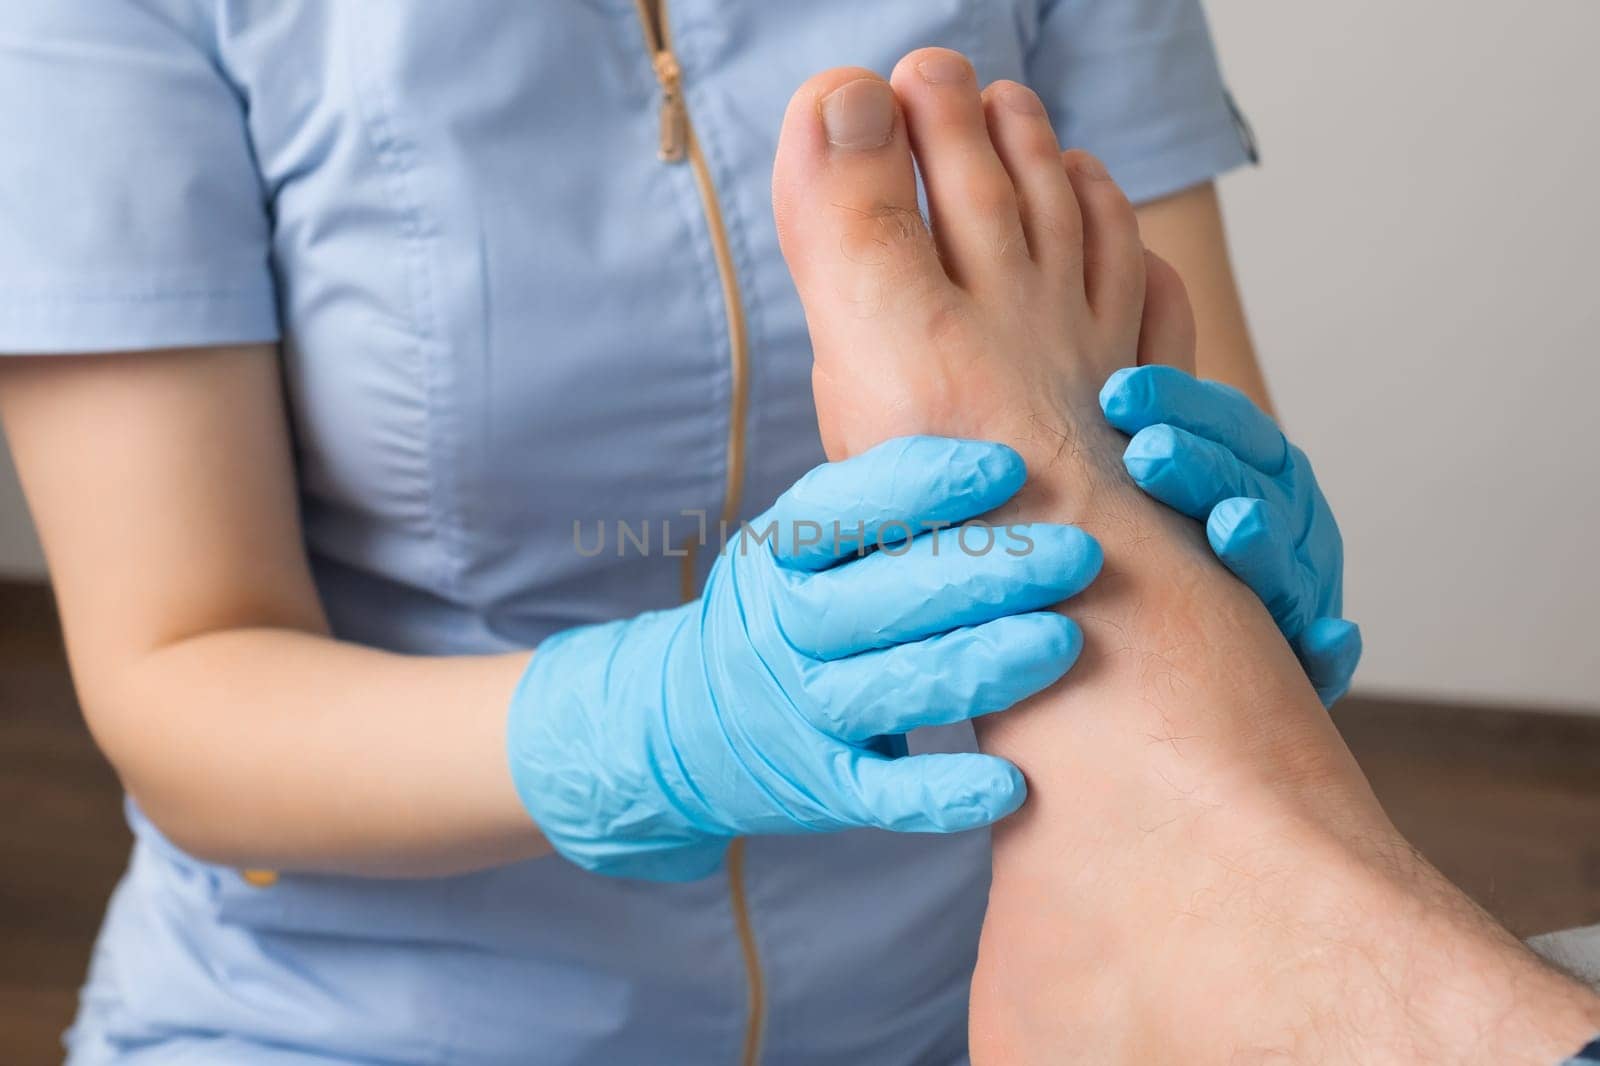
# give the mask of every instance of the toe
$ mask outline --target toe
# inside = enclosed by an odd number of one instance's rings
[[[1139,336],[1137,361],[1138,365],[1159,364],[1175,367],[1191,374],[1195,372],[1197,336],[1194,314],[1184,283],[1175,268],[1153,252],[1146,252],[1146,276],[1145,297]]]
[[[774,170],[772,201],[781,248],[809,311],[818,300],[829,306],[841,299],[859,305],[873,305],[923,279],[947,284],[919,209],[913,163],[905,123],[891,85],[869,70],[839,67],[810,79],[794,95],[785,114]]]
[[[1015,188],[1021,223],[1031,255],[1052,278],[1056,289],[1082,294],[1083,223],[1076,198],[1061,162],[1059,145],[1042,102],[1032,90],[1015,82],[1001,81],[989,85],[982,94],[991,141]]]
[[[924,182],[936,241],[950,276],[965,288],[976,288],[1008,274],[1003,268],[1028,259],[1014,187],[992,144],[973,66],[962,54],[943,48],[926,48],[910,53],[896,67],[890,78],[905,114],[910,138]]]
[[[1098,160],[1082,150],[1070,150],[1060,159],[1076,195],[1084,224],[1084,267],[1086,295],[1094,314],[1111,336],[1128,345],[1130,357],[1139,332],[1145,291],[1145,260],[1136,217],[1128,199]]]

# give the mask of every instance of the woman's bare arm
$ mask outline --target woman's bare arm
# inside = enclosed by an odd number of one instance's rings
[[[504,712],[528,655],[438,658],[403,656],[331,639],[304,556],[276,352],[268,346],[113,355],[21,357],[0,362],[0,411],[51,569],[76,685],[91,731],[148,817],[174,842],[199,857],[224,864],[397,876],[447,874],[533,857],[549,850],[522,810],[505,767]]]
[[[1264,410],[1272,412],[1268,388],[1257,358],[1231,262],[1220,202],[1214,184],[1208,182],[1138,207],[1136,211],[1145,245],[1175,267],[1185,283],[1194,308],[1197,331],[1196,369],[1200,375],[1241,389]]]

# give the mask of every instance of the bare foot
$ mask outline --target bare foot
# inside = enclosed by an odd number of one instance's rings
[[[1143,252],[1130,204],[1092,157],[1060,151],[1038,100],[1026,87],[1000,82],[979,93],[971,66],[957,53],[928,48],[906,57],[888,84],[865,69],[832,70],[798,91],[785,119],[773,187],[780,238],[807,313],[816,353],[814,385],[826,448],[837,459],[899,434],[928,433],[1006,441],[1029,461],[1030,485],[1010,509],[1018,518],[1076,522],[1102,540],[1107,566],[1095,589],[1072,604],[1085,632],[1086,651],[1064,684],[979,726],[984,749],[1011,757],[1029,777],[1029,802],[995,832],[994,881],[973,992],[971,1039],[976,1062],[1516,1061],[1503,1047],[1559,1058],[1592,1022],[1569,985],[1533,963],[1419,860],[1388,823],[1263,607],[1212,559],[1195,529],[1138,492],[1121,469],[1122,438],[1103,423],[1095,398],[1107,375],[1149,350],[1192,347],[1192,329],[1180,282]],[[1478,1040],[1488,1057],[1470,1058],[1443,1010],[1477,996],[1501,1017],[1517,994],[1532,988],[1568,997],[1569,1023],[1554,1034],[1504,1021],[1505,1045]],[[932,227],[918,213],[912,154],[926,182]]]

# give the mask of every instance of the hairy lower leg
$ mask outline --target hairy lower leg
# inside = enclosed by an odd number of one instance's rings
[[[1139,495],[1115,462],[1119,441],[1098,426],[1078,421],[1069,448],[1052,452],[1035,439],[1019,439],[1034,476],[1014,508],[1018,517],[1075,522],[1096,535],[1106,549],[1106,571],[1093,590],[1069,605],[1086,632],[1085,654],[1067,680],[1025,705],[979,724],[982,747],[1015,760],[1029,778],[1029,802],[994,832],[994,879],[971,1006],[975,1062],[1507,1062],[1558,1058],[1600,1021],[1587,994],[1535,961],[1420,859],[1387,820],[1261,605],[1211,558],[1196,530]]]

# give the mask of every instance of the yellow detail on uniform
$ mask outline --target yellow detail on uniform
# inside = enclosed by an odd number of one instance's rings
[[[658,158],[667,163],[689,162],[704,210],[727,315],[731,368],[729,428],[726,456],[727,473],[720,528],[729,530],[738,517],[743,485],[749,360],[748,335],[732,252],[710,170],[695,135],[684,97],[681,67],[672,48],[670,26],[665,9],[666,0],[635,0],[652,66],[661,89]],[[752,926],[745,884],[745,850],[743,840],[731,844],[726,860],[733,917],[746,968],[749,992],[748,1014],[742,1059],[743,1066],[755,1066],[760,1061],[765,1019],[764,976]],[[684,601],[693,600],[697,593],[696,553],[691,549],[682,559],[680,575]]]

